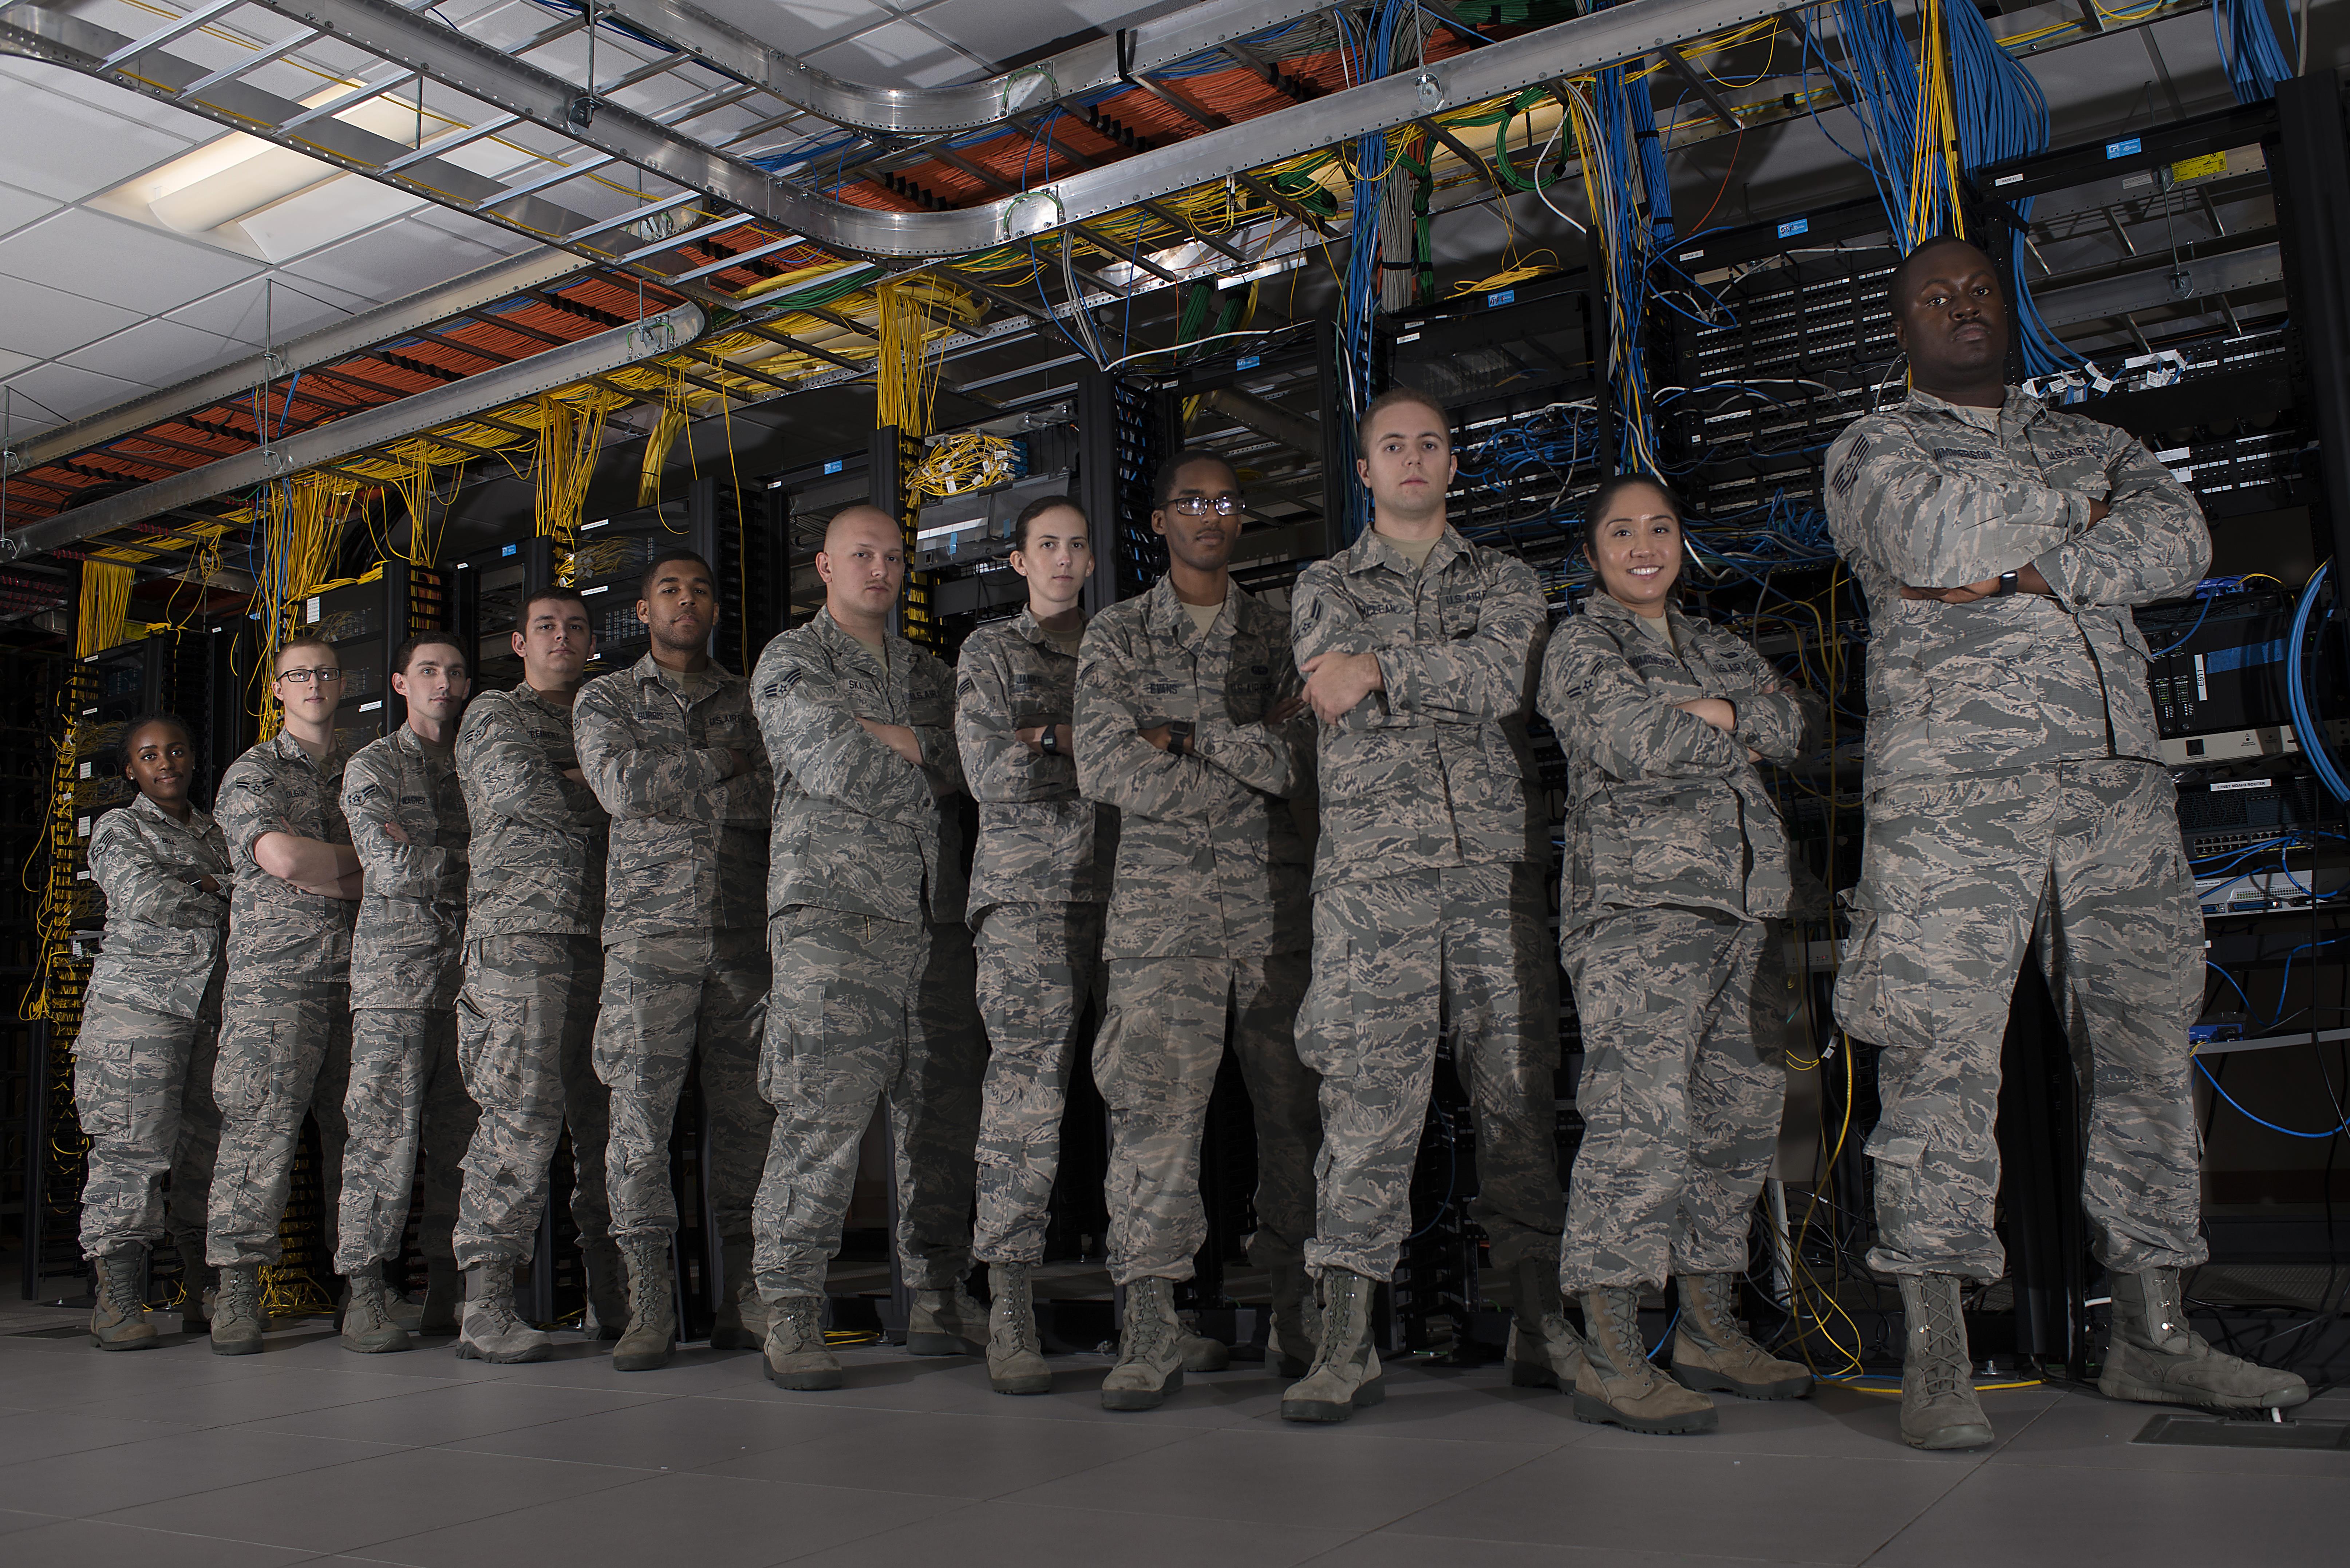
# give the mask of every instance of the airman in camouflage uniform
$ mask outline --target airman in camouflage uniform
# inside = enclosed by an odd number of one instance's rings
[[[959,1288],[969,1260],[968,1212],[930,1196],[941,1186],[969,1204],[983,1065],[965,1041],[937,1049],[927,1033],[921,994],[931,930],[961,909],[965,888],[943,860],[941,801],[962,791],[949,667],[889,628],[904,569],[896,524],[872,507],[853,507],[833,519],[818,565],[827,585],[827,607],[768,644],[754,674],[754,702],[777,780],[768,902],[775,976],[759,1086],[778,1113],[757,1203],[757,1277],[771,1309],[766,1376],[786,1389],[837,1387],[842,1374],[817,1325],[818,1308],[853,1189],[859,1143],[879,1099],[888,1098],[898,1168],[899,1271],[915,1295],[907,1347],[919,1354],[972,1354],[985,1338],[982,1313]]]
[[[990,1375],[999,1393],[1045,1392],[1051,1386],[1036,1341],[1029,1270],[1043,1260],[1047,1212],[1057,1166],[1066,1085],[1081,1014],[1102,997],[1101,921],[1115,842],[1116,815],[1079,797],[1071,728],[1082,616],[1076,604],[1091,558],[1082,513],[1062,501],[1029,508],[1014,563],[1031,582],[1030,602],[1013,619],[979,628],[965,641],[958,657],[955,728],[964,774],[978,805],[980,830],[967,909],[978,945],[977,997],[990,1040],[978,1141],[979,1196],[973,1253],[991,1266]],[[1049,630],[1035,612],[1047,588],[1072,595]]]
[[[331,719],[342,684],[335,652],[323,643],[296,640],[280,649],[276,691],[286,711],[286,730],[248,750],[223,774],[213,812],[231,850],[234,877],[215,1092],[224,1125],[208,1211],[207,1258],[223,1272],[212,1331],[215,1354],[255,1354],[261,1348],[258,1271],[281,1256],[279,1225],[290,1191],[290,1173],[305,1110],[315,1112],[322,1130],[322,1180],[330,1214],[338,1196],[343,1136],[341,1105],[348,1067],[350,941],[361,879],[339,797],[347,756],[335,742]],[[289,672],[309,672],[315,679],[296,683]]]
[[[352,1050],[338,1271],[353,1281],[341,1335],[345,1347],[369,1352],[404,1350],[413,1344],[382,1301],[380,1265],[400,1257],[421,1136],[424,1151],[420,1244],[432,1276],[423,1332],[448,1332],[456,1298],[452,1241],[462,1157],[473,1134],[477,1116],[459,1068],[453,1004],[462,977],[465,884],[470,830],[453,755],[453,726],[468,686],[463,654],[452,642],[420,641],[394,679],[411,707],[409,722],[355,753],[345,769],[342,805],[366,877],[352,946]],[[427,740],[419,722],[435,727]]]
[[[135,723],[124,735],[124,756],[159,763],[170,794],[188,813],[184,821],[143,789],[130,803],[98,818],[88,843],[88,869],[108,901],[104,943],[89,974],[74,1051],[76,1102],[81,1128],[89,1139],[80,1232],[83,1250],[99,1266],[100,1281],[92,1341],[106,1349],[142,1348],[157,1343],[140,1295],[141,1263],[168,1224],[185,1267],[183,1324],[202,1320],[205,1205],[219,1133],[219,1116],[212,1096],[231,875],[226,842],[213,817],[186,801],[187,735],[175,720]],[[156,1181],[171,1177],[169,1219]]]
[[[609,819],[579,768],[572,726],[575,683],[595,644],[582,600],[568,589],[533,595],[511,641],[525,664],[525,680],[510,691],[484,693],[467,708],[456,738],[457,768],[472,830],[463,985],[456,1002],[460,1060],[480,1117],[466,1157],[454,1251],[471,1279],[458,1355],[497,1362],[545,1359],[552,1342],[513,1313],[515,1265],[532,1256],[558,1139],[569,1125],[575,1182],[568,1202],[588,1277],[589,1305],[601,1337],[616,1339],[629,1315],[605,1192],[609,1093],[595,1074],[591,1047],[602,973],[601,929]]]
[[[1384,1396],[1367,1329],[1372,1286],[1391,1277],[1409,1226],[1409,1184],[1425,1119],[1439,1035],[1448,1031],[1476,1119],[1478,1195],[1471,1211],[1490,1235],[1493,1262],[1517,1283],[1513,1375],[1555,1382],[1571,1376],[1580,1357],[1561,1313],[1555,1275],[1563,1213],[1556,1147],[1556,975],[1523,729],[1546,623],[1542,593],[1530,567],[1502,552],[1470,544],[1443,521],[1443,495],[1452,466],[1444,415],[1423,396],[1399,388],[1367,410],[1359,435],[1378,521],[1341,555],[1308,566],[1296,584],[1292,612],[1294,648],[1318,718],[1321,835],[1314,875],[1314,978],[1299,1019],[1299,1054],[1322,1075],[1317,1230],[1305,1256],[1324,1288],[1325,1321],[1315,1369],[1284,1397],[1284,1417],[1337,1421]]]
[[[1734,1294],[1746,1268],[1753,1205],[1775,1152],[1785,1089],[1782,1019],[1790,1008],[1782,948],[1793,885],[1787,835],[1754,761],[1792,762],[1824,708],[1813,695],[1790,685],[1742,639],[1684,614],[1671,601],[1683,545],[1677,501],[1655,481],[1631,474],[1604,485],[1593,501],[1587,549],[1603,584],[1587,608],[1553,628],[1538,700],[1569,764],[1560,947],[1574,989],[1586,1059],[1576,1102],[1586,1125],[1569,1184],[1561,1286],[1583,1300],[1589,1351],[1575,1390],[1578,1415],[1651,1433],[1711,1430],[1718,1417],[1704,1389],[1761,1398],[1798,1397],[1811,1387],[1804,1367],[1771,1357],[1737,1325]],[[1672,1277],[1680,1289],[1670,1384],[1653,1368],[1636,1328],[1640,1294]]]
[[[1274,1320],[1267,1352],[1278,1362],[1311,1355],[1302,1249],[1313,1225],[1313,1162],[1320,1134],[1315,1076],[1298,1058],[1293,1025],[1307,977],[1311,734],[1281,614],[1232,582],[1227,566],[1243,527],[1238,482],[1228,462],[1208,452],[1178,452],[1159,473],[1151,527],[1167,540],[1169,572],[1146,594],[1097,616],[1081,648],[1076,700],[1076,774],[1086,797],[1119,813],[1119,837],[1105,943],[1109,997],[1093,1054],[1094,1076],[1110,1113],[1111,1145],[1106,1189],[1111,1278],[1127,1291],[1118,1360],[1102,1384],[1105,1408],[1154,1409],[1192,1372],[1227,1366],[1224,1347],[1185,1330],[1174,1314],[1174,1286],[1191,1278],[1208,1228],[1200,1189],[1201,1138],[1229,1032],[1254,1116],[1258,1170],[1251,1259],[1273,1276]]]
[[[614,1234],[629,1272],[632,1319],[614,1351],[615,1369],[643,1370],[667,1364],[677,1336],[669,1244],[680,1222],[669,1176],[671,1135],[679,1096],[696,1060],[708,1129],[707,1181],[714,1230],[732,1262],[748,1262],[752,1204],[773,1118],[756,1093],[758,1053],[770,976],[762,928],[772,784],[744,679],[713,663],[702,650],[717,618],[714,579],[700,558],[676,552],[649,568],[640,609],[653,633],[653,649],[629,669],[586,683],[575,701],[574,727],[586,779],[612,819],[607,880],[604,985],[594,1044],[596,1072],[611,1092],[608,1174]],[[717,1333],[734,1345],[756,1333],[743,1318],[748,1270],[724,1279]]]
[[[2119,430],[2044,407],[2001,381],[2008,323],[1995,269],[1974,247],[1946,239],[1920,245],[1895,273],[1891,305],[1916,382],[1906,402],[1855,421],[1825,460],[1829,526],[1870,603],[1866,840],[1835,1010],[1850,1033],[1878,1044],[1882,1116],[1866,1146],[1876,1168],[1878,1233],[1869,1265],[1900,1276],[1908,1319],[1903,1435],[1917,1447],[1976,1448],[1992,1438],[1967,1376],[1960,1284],[2003,1272],[1992,1212],[2000,1171],[1994,1132],[2002,1043],[2017,969],[2033,947],[2086,1068],[2085,1202],[2115,1300],[2115,1326],[2100,1387],[2117,1397],[2239,1408],[2294,1405],[2308,1396],[2301,1379],[2216,1354],[2187,1328],[2177,1273],[2208,1256],[2199,1228],[2199,1151],[2186,1034],[2202,993],[2201,927],[2145,679],[2148,649],[2130,607],[2186,592],[2209,566],[2211,542],[2196,500],[2139,442]]]

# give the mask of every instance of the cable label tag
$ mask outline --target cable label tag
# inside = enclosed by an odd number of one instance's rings
[[[842,472],[845,466],[845,460],[827,460],[823,465],[822,472],[824,475],[828,476]]]
[[[2105,149],[2106,158],[2109,161],[2138,154],[2142,150],[2142,138],[2131,137],[2106,143]]]
[[[1779,223],[1776,228],[1776,237],[1783,240],[1808,233],[1808,217],[1800,217]]]
[[[2209,787],[2210,793],[2215,794],[2226,792],[2269,788],[2272,786],[2274,780],[2263,778],[2256,778],[2211,784]]]

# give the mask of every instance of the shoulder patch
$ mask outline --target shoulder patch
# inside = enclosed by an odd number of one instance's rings
[[[1871,437],[1864,434],[1857,438],[1831,482],[1835,493],[1840,496],[1847,496],[1860,476],[1866,459],[1872,447]]]

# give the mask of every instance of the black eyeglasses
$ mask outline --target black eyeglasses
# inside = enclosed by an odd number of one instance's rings
[[[1231,516],[1243,511],[1243,503],[1238,495],[1224,494],[1212,497],[1201,496],[1170,497],[1165,504],[1166,509],[1182,515],[1193,517],[1204,516],[1211,511],[1219,516]]]
[[[319,667],[316,668],[290,669],[279,671],[276,679],[300,686],[309,684],[314,679],[322,685],[336,684],[345,680],[345,672],[334,667]]]

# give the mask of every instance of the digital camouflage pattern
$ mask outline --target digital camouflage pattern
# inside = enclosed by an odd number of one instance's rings
[[[582,1239],[592,1243],[609,1233],[606,1173],[609,1095],[593,1070],[592,1038],[602,985],[601,931],[609,817],[586,781],[567,776],[579,766],[569,704],[544,697],[525,683],[475,697],[458,728],[457,767],[472,832],[463,982],[454,1011],[460,1073],[479,1116],[463,1160],[454,1250],[460,1268],[494,1259],[530,1258],[547,1197],[550,1164],[567,1121],[571,1130],[575,1182],[569,1210]]]
[[[1671,1276],[1745,1272],[1754,1201],[1774,1158],[1786,1090],[1783,1020],[1800,1001],[1789,988],[1783,950],[1785,926],[1704,909],[1659,906],[1610,914],[1596,921],[1570,949],[1567,961],[1586,1053],[1575,1104],[1586,1125],[1570,1180],[1560,1280],[1566,1293],[1612,1287],[1662,1287]]]
[[[2159,761],[2158,739],[2146,678],[2148,649],[2129,607],[2187,592],[2210,563],[2210,538],[2196,499],[2137,439],[2116,428],[2047,408],[2012,387],[2003,410],[1966,410],[1913,389],[1905,403],[1855,421],[1828,451],[1826,505],[1831,535],[1866,592],[1869,608],[1867,768],[1871,788],[1909,774],[1948,778],[2063,761],[2117,755]],[[1959,605],[1900,598],[1899,587],[1946,587],[1980,581],[2036,564],[2057,597],[2021,594]],[[2091,500],[2106,499],[2113,510],[2094,526],[2086,520]]]
[[[691,675],[664,670],[648,653],[629,669],[585,683],[575,699],[572,727],[587,782],[611,819],[603,935],[607,948],[625,940],[718,930],[763,930],[773,783],[752,707],[749,682],[714,663]],[[751,771],[730,778],[730,751],[745,758]]]
[[[1317,1076],[1298,1059],[1294,1025],[1310,971],[1307,953],[1282,951],[1258,957],[1115,959],[1109,961],[1107,1011],[1092,1055],[1093,1075],[1110,1113],[1111,1147],[1105,1189],[1109,1218],[1107,1251],[1113,1282],[1125,1286],[1143,1278],[1191,1280],[1209,1228],[1200,1192],[1201,1148],[1208,1106],[1225,1050],[1227,1023],[1253,1113],[1258,1155],[1250,1262],[1263,1269],[1298,1262],[1315,1224],[1315,1159],[1321,1139]]]
[[[449,1260],[460,1191],[460,1164],[473,1134],[477,1117],[458,1067],[453,1002],[462,977],[470,826],[452,749],[434,748],[406,725],[355,752],[344,769],[342,805],[366,877],[353,936],[351,1067],[344,1107],[348,1128],[336,1270],[348,1276],[369,1261],[396,1260],[401,1250],[421,1145],[423,1153],[419,1248],[428,1260]]]
[[[207,1256],[213,1265],[274,1264],[281,1253],[278,1227],[290,1189],[290,1172],[306,1110],[317,1116],[324,1145],[321,1176],[330,1216],[338,1200],[344,1136],[342,1103],[348,1070],[348,969],[357,902],[309,893],[260,869],[253,856],[259,838],[275,831],[345,846],[352,840],[339,801],[346,755],[338,748],[315,762],[289,732],[250,748],[223,774],[213,812],[230,848],[234,878],[214,1096],[222,1116],[222,1137],[209,1206]]]
[[[1016,730],[1072,723],[1078,659],[1045,632],[1025,607],[1013,620],[980,627],[962,644],[956,668],[955,729],[963,772],[980,819],[967,911],[976,936],[976,998],[988,1042],[977,1149],[978,1189],[977,1256],[990,1262],[1040,1262],[1069,1073],[1080,1020],[1087,1002],[1100,1004],[1102,923],[1115,856],[1116,814],[1081,797],[1073,750],[1046,756],[1016,739]]]
[[[1554,727],[1569,768],[1560,902],[1565,957],[1590,923],[1625,910],[1669,906],[1762,919],[1790,912],[1791,852],[1777,805],[1748,755],[1750,748],[1777,764],[1794,762],[1825,711],[1818,698],[1786,682],[1745,640],[1668,605],[1672,647],[1648,634],[1630,608],[1602,592],[1552,630],[1536,706]],[[1727,699],[1737,712],[1738,732],[1725,732],[1675,705],[1700,698]]]
[[[1057,1170],[1066,1087],[1081,1017],[1087,1003],[1101,1006],[1107,985],[1101,961],[1103,907],[1100,903],[996,901],[979,917],[976,939],[976,997],[989,1043],[982,1089],[982,1115],[977,1141],[978,1210],[973,1251],[985,1262],[1042,1262],[1051,1191]]]
[[[1149,593],[1105,610],[1088,628],[1079,656],[1075,733],[1078,781],[1087,798],[1118,810],[1120,833],[1104,945],[1107,957],[1257,957],[1307,946],[1308,836],[1300,830],[1299,808],[1310,808],[1314,781],[1310,711],[1275,727],[1266,714],[1303,689],[1279,616],[1235,584],[1207,631],[1197,628],[1164,577]],[[1161,751],[1137,733],[1173,721],[1193,723],[1193,756]]]
[[[877,1104],[886,1096],[896,1149],[902,1214],[910,1173],[921,1158],[911,1142],[920,1127],[921,1091],[932,1070],[921,1026],[920,997],[931,926],[800,904],[775,917],[769,940],[775,981],[758,1077],[758,1092],[775,1111],[773,1137],[756,1200],[754,1271],[762,1296],[772,1304],[792,1296],[821,1295],[853,1194],[860,1144]],[[970,1157],[968,1141],[959,1149],[933,1150],[940,1158]],[[909,1288],[944,1288],[949,1282],[920,1283],[909,1274]]]
[[[858,1144],[879,1102],[887,1097],[896,1152],[899,1263],[910,1289],[948,1289],[969,1266],[971,1204],[984,1047],[973,1002],[975,958],[960,919],[968,901],[958,818],[940,803],[962,792],[949,667],[893,632],[886,640],[887,666],[824,612],[769,642],[754,679],[758,715],[777,779],[768,945],[775,978],[759,1075],[760,1092],[777,1111],[757,1203],[755,1274],[767,1300],[819,1293],[852,1196]],[[869,734],[858,719],[910,727],[924,763],[919,768]]]
[[[104,946],[91,971],[74,1049],[76,1104],[80,1127],[88,1139],[80,1233],[83,1251],[91,1258],[152,1246],[169,1229],[184,1258],[200,1259],[220,1123],[212,1092],[231,871],[224,837],[210,815],[193,807],[185,825],[142,795],[97,819],[88,847],[89,872],[108,899]],[[196,880],[210,874],[224,891],[207,894]],[[168,1203],[156,1184],[169,1174]]]
[[[579,767],[570,705],[545,698],[524,682],[510,691],[483,692],[469,704],[458,729],[456,765],[471,831],[465,938],[470,942],[512,935],[598,934],[601,928],[609,817],[588,783],[567,775]]]
[[[1991,1229],[2000,1054],[2015,974],[2035,929],[2089,1080],[2086,1200],[2103,1261],[2124,1271],[2199,1262],[2197,1158],[2185,1033],[2200,996],[2201,929],[2145,680],[2147,648],[2129,607],[2186,591],[2209,566],[2211,543],[2196,501],[2135,439],[2113,428],[2047,409],[2011,388],[2000,410],[1963,409],[1921,392],[1847,429],[1827,457],[1829,528],[1870,598],[1867,831],[1836,999],[1837,1020],[1856,1037],[1878,1043],[1882,1117],[1867,1148],[1876,1162],[1880,1231],[1870,1265],[1888,1272],[1999,1275],[2002,1256]],[[1977,582],[2034,564],[2056,596],[2017,595],[1958,605],[1899,598],[1899,588]],[[2092,524],[2089,503],[2103,499],[2111,511]]]
[[[673,1234],[679,1221],[669,1162],[677,1105],[691,1069],[699,1064],[701,1095],[708,1127],[707,1180],[712,1220],[722,1241],[744,1241],[751,1235],[751,1206],[770,1134],[770,1115],[754,1090],[771,974],[763,932],[732,928],[608,943],[593,1044],[595,1075],[609,1091],[607,1178],[613,1241]],[[628,918],[616,901],[609,917]]]
[[[1149,593],[1097,617],[1082,645],[1076,698],[1078,775],[1087,796],[1119,812],[1117,877],[1105,937],[1109,995],[1093,1055],[1094,1077],[1109,1110],[1112,1145],[1106,1189],[1113,1280],[1190,1279],[1207,1230],[1198,1179],[1205,1111],[1230,1035],[1254,1112],[1258,1149],[1254,1262],[1295,1264],[1312,1225],[1312,1165],[1320,1137],[1316,1077],[1298,1058],[1293,1028],[1307,973],[1309,856],[1300,817],[1312,820],[1311,712],[1274,724],[1268,715],[1303,690],[1281,616],[1234,583],[1203,631],[1163,577]],[[1194,724],[1191,756],[1159,750],[1137,732],[1174,721]]]
[[[1533,569],[1511,556],[1470,544],[1448,525],[1419,569],[1373,529],[1339,556],[1307,566],[1294,589],[1291,631],[1298,667],[1325,653],[1378,652],[1387,691],[1371,692],[1354,711],[1319,732],[1321,836],[1315,874],[1315,888],[1412,869],[1514,863],[1540,857],[1527,782],[1532,773],[1523,732],[1547,617]]]
[[[1074,754],[1044,755],[1014,737],[1018,730],[1049,724],[1073,724],[1078,662],[1038,626],[1032,612],[1024,607],[1013,620],[980,627],[962,644],[955,669],[955,733],[963,774],[979,811],[979,832],[972,875],[968,916],[974,929],[996,904],[1100,904],[1109,897],[1117,832],[1117,815],[1081,796]]]
[[[1300,667],[1322,653],[1377,653],[1386,686],[1318,734],[1322,834],[1315,868],[1314,976],[1299,1017],[1299,1055],[1322,1076],[1316,1233],[1305,1251],[1309,1268],[1390,1279],[1409,1223],[1409,1179],[1422,1132],[1439,1036],[1448,1030],[1475,1119],[1481,1192],[1471,1211],[1486,1225],[1495,1267],[1555,1258],[1564,1219],[1555,1145],[1556,964],[1546,926],[1546,857],[1539,854],[1523,729],[1547,619],[1537,579],[1523,561],[1468,542],[1449,525],[1419,568],[1373,528],[1338,556],[1309,566],[1297,581],[1291,611],[1294,653]]]
[[[453,1250],[461,1269],[489,1260],[517,1262],[531,1258],[547,1198],[551,1161],[567,1122],[571,1131],[575,1183],[568,1208],[584,1246],[608,1236],[610,1225],[606,1171],[609,1093],[594,1071],[592,1043],[602,984],[603,948],[592,933],[499,935],[466,943],[464,982],[454,1009],[459,1064],[467,1093],[477,1107],[479,1120],[463,1161],[462,1193]]]
[[[752,679],[758,725],[772,758],[775,786],[767,916],[801,904],[909,923],[959,919],[964,911],[962,869],[942,863],[939,798],[963,792],[962,763],[953,731],[952,670],[896,633],[887,638],[887,667],[838,625],[827,610],[770,640]],[[863,728],[859,718],[913,729],[924,762],[919,770]]]
[[[1878,1235],[1867,1263],[1883,1272],[2002,1277],[2004,1256],[1992,1222],[2001,1168],[1994,1133],[2003,1042],[2016,973],[2035,939],[2048,988],[2083,1059],[2087,1133],[2083,1192],[2098,1261],[2118,1272],[2196,1266],[2209,1255],[2200,1232],[2200,1137],[2194,1115],[2188,1028],[2199,1010],[2203,986],[2202,923],[2177,826],[2175,787],[2160,766],[2129,758],[2050,764],[1970,779],[1904,781],[1872,792],[1863,866],[1836,1001],[1838,1020],[1856,1037],[1877,1043],[1881,1117],[1866,1146],[1875,1167]]]
[[[1316,1163],[1317,1216],[1305,1262],[1317,1276],[1334,1269],[1388,1281],[1409,1226],[1409,1184],[1421,1137],[1440,1037],[1451,1034],[1456,1068],[1471,1104],[1480,1189],[1469,1210],[1489,1235],[1492,1265],[1507,1274],[1528,1258],[1555,1268],[1564,1223],[1556,1137],[1557,961],[1547,927],[1543,867],[1490,864],[1354,878],[1326,887],[1315,899],[1312,981],[1298,1017],[1298,1054],[1319,1076],[1323,1141]]]

